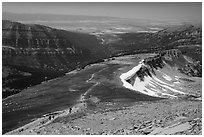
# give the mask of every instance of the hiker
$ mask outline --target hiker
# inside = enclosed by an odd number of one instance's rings
[[[71,113],[72,109],[71,107],[69,110],[69,113]]]

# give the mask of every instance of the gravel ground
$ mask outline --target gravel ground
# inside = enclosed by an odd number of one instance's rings
[[[134,103],[130,106],[126,106],[116,103],[112,103],[104,102],[98,104],[98,110],[87,110],[61,118],[57,119],[53,122],[45,126],[38,129],[32,130],[25,134],[57,134],[82,135],[138,135],[146,135],[151,134],[155,135],[159,134],[166,135],[172,134],[175,135],[179,134],[186,135],[202,135],[202,100],[197,100],[180,99],[176,100],[163,100],[152,102],[140,102]],[[20,132],[17,134],[24,134],[26,132]]]

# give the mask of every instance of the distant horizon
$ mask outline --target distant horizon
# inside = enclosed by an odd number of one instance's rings
[[[136,18],[127,18],[121,17],[109,16],[105,16],[101,15],[103,16],[99,15],[90,15],[76,14],[62,14],[56,13],[58,14],[52,13],[19,13],[9,12],[5,11],[7,12],[1,12],[4,13],[16,14],[20,14],[35,15],[54,15],[69,16],[83,16],[98,17],[110,17],[114,18],[129,19],[138,19]]]
[[[14,14],[19,15],[48,15],[53,16],[51,15],[55,16],[59,15],[60,16],[76,16],[81,17],[79,16],[84,17],[94,17],[111,18],[122,19],[123,21],[123,19],[135,21],[139,19],[143,20],[144,21],[152,21],[167,22],[174,22],[181,23],[200,24],[202,25],[202,19],[201,21],[195,20],[186,20],[180,21],[173,19],[166,20],[156,19],[139,18],[130,18],[120,17],[106,16],[102,16],[98,15],[100,16],[92,15],[80,15],[74,14],[76,15],[72,14],[58,14],[42,13],[20,13],[6,12],[2,12],[2,15],[6,13],[16,15]],[[2,16],[2,20],[10,20],[12,19],[3,19],[3,18]],[[17,20],[12,20],[13,21],[17,21]],[[18,21],[20,21],[22,20],[18,20]],[[63,20],[58,20],[61,21]],[[55,21],[54,19],[53,21]]]
[[[144,3],[138,2],[128,3],[124,3],[119,2],[115,3],[106,3],[108,2],[100,3],[93,3],[95,2],[87,3],[82,2],[78,3],[62,2],[57,3],[57,2],[53,3],[47,2],[48,3],[40,2],[3,2],[2,5],[2,13],[23,14],[35,14],[58,15],[81,16],[106,17],[111,17],[129,19],[144,19],[146,20],[175,21],[183,22],[188,21],[195,21],[202,22],[202,2],[177,2],[179,3],[171,2],[164,2],[166,3],[158,2],[152,2]]]

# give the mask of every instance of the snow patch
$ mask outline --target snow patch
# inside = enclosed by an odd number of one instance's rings
[[[174,97],[178,97],[176,96],[166,92],[173,92],[181,94],[185,94],[185,93],[176,89],[172,88],[173,86],[174,88],[174,84],[169,84],[161,80],[154,76],[150,77],[151,76],[145,76],[143,81],[141,81],[139,77],[136,77],[135,80],[134,84],[132,86],[129,82],[125,81],[129,79],[133,76],[134,76],[137,71],[144,65],[143,60],[139,62],[139,64],[127,72],[122,74],[121,74],[120,78],[122,82],[124,87],[132,90],[137,91],[143,94],[150,95],[148,96],[161,97],[165,96]],[[172,79],[171,77],[165,74],[163,76],[166,80],[171,81]]]
[[[168,81],[172,81],[172,78],[169,76],[165,74],[164,73],[163,78],[166,79]]]

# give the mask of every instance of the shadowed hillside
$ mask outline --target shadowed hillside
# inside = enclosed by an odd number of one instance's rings
[[[68,32],[69,31],[59,30],[41,25],[29,24],[31,25],[25,24],[3,20],[2,25],[2,50],[3,54],[2,58],[3,70],[3,98],[10,94],[9,92],[17,93],[18,92],[26,87],[37,84],[45,80],[60,76],[74,69],[83,67],[91,62],[107,57],[104,48],[102,48],[96,37],[88,34]],[[28,73],[30,75],[24,75],[24,73]]]

